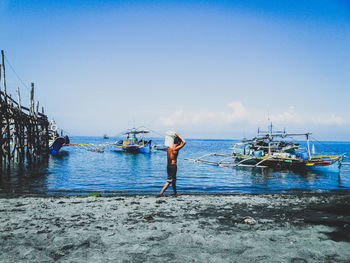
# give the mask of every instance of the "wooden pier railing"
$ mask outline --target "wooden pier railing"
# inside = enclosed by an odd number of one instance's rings
[[[4,55],[3,49],[1,50],[0,79],[1,84],[0,87],[0,129],[1,133],[0,140],[0,172],[5,167],[10,168],[12,163],[25,164],[23,163],[32,164],[40,162],[43,158],[47,157],[49,152],[49,137],[48,128],[49,124],[47,116],[44,114],[44,110],[42,107],[42,113],[39,112],[39,103],[38,101],[35,108],[34,99],[34,83],[31,84],[30,99],[30,104],[29,108],[22,106],[19,88],[17,88],[17,101],[7,94]]]

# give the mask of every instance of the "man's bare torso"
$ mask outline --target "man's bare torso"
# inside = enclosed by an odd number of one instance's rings
[[[168,161],[167,163],[172,165],[176,165],[177,162],[178,150],[176,150],[172,147],[168,147],[167,152],[167,161]]]

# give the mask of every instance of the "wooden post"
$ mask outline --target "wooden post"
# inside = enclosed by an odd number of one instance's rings
[[[36,113],[35,113],[38,118],[39,108],[39,101],[37,101],[36,109]]]
[[[3,129],[3,118],[4,114],[3,109],[2,95],[1,88],[1,79],[2,73],[1,75],[2,68],[2,64],[0,64],[0,136],[1,134],[0,139],[0,171],[2,171],[3,155],[3,149],[2,151],[3,143],[3,137],[2,133]]]
[[[34,156],[34,149],[33,151],[34,145],[33,139],[34,133],[33,127],[34,121],[34,83],[31,83],[30,99],[29,114],[27,124],[27,158],[28,164],[31,164],[33,160]]]
[[[3,112],[3,114],[5,118],[5,131],[1,131],[4,132],[6,134],[5,137],[6,138],[4,144],[5,142],[5,149],[7,161],[8,169],[10,166],[11,157],[10,140],[11,137],[10,132],[10,121],[8,111],[7,95],[6,80],[6,76],[4,58],[4,52],[5,51],[1,50],[2,62],[2,68],[3,78],[2,76],[3,81],[4,97],[5,109]]]
[[[24,126],[22,114],[22,109],[21,102],[20,91],[19,87],[17,87],[18,105],[18,115],[19,113],[18,120],[17,128],[18,138],[17,153],[18,159],[18,161],[21,165],[24,161],[24,146],[25,142],[24,137],[25,137],[24,130]]]
[[[33,115],[34,113],[34,83],[31,83],[30,99],[30,115]]]
[[[18,104],[18,108],[21,112],[22,110],[21,103],[20,92],[19,87],[17,87],[17,91],[18,101],[17,99]]]
[[[7,101],[6,95],[7,93],[6,87],[5,72],[4,56],[4,52],[5,51],[1,50],[2,61],[3,77],[3,85],[5,96],[5,101]]]

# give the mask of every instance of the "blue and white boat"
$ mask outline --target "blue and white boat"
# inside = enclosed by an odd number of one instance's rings
[[[119,141],[116,143],[116,147],[115,151],[120,151],[128,153],[146,153],[146,154],[151,152],[151,144],[152,140],[146,140],[144,136],[145,134],[150,133],[150,131],[144,128],[132,128],[123,133],[128,137],[124,140]],[[138,138],[137,135],[142,137]]]
[[[49,150],[50,154],[54,155],[58,154],[60,150],[64,144],[69,144],[70,142],[69,138],[66,134],[64,137],[63,132],[63,130],[58,128],[54,120],[52,120],[49,125]]]

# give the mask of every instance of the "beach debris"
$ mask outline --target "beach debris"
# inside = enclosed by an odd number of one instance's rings
[[[255,225],[257,222],[255,219],[249,216],[247,216],[242,219],[242,223],[248,224],[251,225]]]

